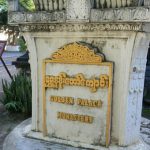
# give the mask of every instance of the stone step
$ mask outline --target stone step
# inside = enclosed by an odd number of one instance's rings
[[[78,147],[75,147],[63,144],[58,143],[51,141],[45,141],[33,138],[29,138],[27,135],[33,131],[30,131],[31,125],[31,119],[27,119],[16,127],[5,139],[3,146],[3,150],[90,150],[90,149]],[[128,147],[122,147],[111,145],[107,148],[101,146],[99,150],[149,150],[150,147],[144,141],[140,139],[141,140],[137,143]],[[34,134],[38,134],[40,133],[36,133]]]

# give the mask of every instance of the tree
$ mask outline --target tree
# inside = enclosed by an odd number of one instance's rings
[[[35,4],[34,6],[33,0],[19,0],[19,4],[26,9],[30,11],[33,11],[35,8]],[[0,0],[0,12],[7,11],[8,5],[8,4],[7,0]]]
[[[6,12],[7,11],[7,7],[8,5],[6,0],[0,0],[0,12]]]
[[[0,0],[0,24],[2,25],[6,25],[7,23],[7,16],[8,4],[7,0]],[[33,0],[19,0],[19,4],[24,8],[29,11],[34,11],[35,10],[35,6],[33,2]]]
[[[7,5],[8,7],[7,2],[6,0],[0,0],[0,24],[7,24]]]
[[[35,10],[35,6],[33,2],[33,0],[19,0],[21,6],[22,6],[28,10],[31,11]]]

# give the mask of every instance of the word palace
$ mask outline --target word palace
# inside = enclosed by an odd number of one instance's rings
[[[102,107],[102,103],[104,103],[100,100],[93,100],[83,99],[79,98],[75,99],[72,97],[65,97],[55,96],[51,96],[50,99],[51,102],[59,103],[63,104],[74,105],[75,103],[80,106],[84,106],[96,108],[101,108]]]

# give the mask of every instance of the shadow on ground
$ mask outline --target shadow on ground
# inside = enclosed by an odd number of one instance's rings
[[[9,113],[5,110],[4,106],[0,103],[0,150],[2,150],[4,140],[7,135],[20,123],[24,120],[27,118],[21,114],[15,114]]]

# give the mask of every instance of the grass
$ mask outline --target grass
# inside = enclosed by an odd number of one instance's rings
[[[142,116],[146,118],[150,119],[150,108],[143,108],[142,112]]]

